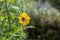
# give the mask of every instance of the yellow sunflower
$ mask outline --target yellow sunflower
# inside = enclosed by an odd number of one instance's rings
[[[19,23],[20,23],[24,26],[28,24],[29,24],[30,20],[30,18],[28,14],[24,12],[22,14],[21,13],[19,17],[18,20],[19,18]]]

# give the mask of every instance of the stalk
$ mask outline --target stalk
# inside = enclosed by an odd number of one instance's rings
[[[9,30],[11,28],[10,17],[9,10],[8,12],[7,0],[5,0],[5,6],[8,17],[8,24]]]

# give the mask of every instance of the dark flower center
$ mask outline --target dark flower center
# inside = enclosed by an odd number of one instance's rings
[[[23,16],[22,21],[25,21],[25,18]]]

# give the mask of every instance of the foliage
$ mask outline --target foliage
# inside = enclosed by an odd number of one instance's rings
[[[18,20],[18,17],[19,17],[20,13],[22,13],[22,12],[27,12],[28,13],[30,11],[31,8],[31,2],[33,2],[32,0],[6,0],[6,3],[5,3],[5,0],[0,0],[0,40],[21,40],[22,34],[24,34],[24,33],[22,33],[22,31],[21,31],[21,26]],[[6,4],[7,3],[7,5]],[[7,7],[7,8],[6,7]],[[22,33],[22,34],[21,34]],[[23,35],[24,36],[24,35]],[[25,39],[25,38],[24,39]],[[23,39],[22,40],[23,40]]]

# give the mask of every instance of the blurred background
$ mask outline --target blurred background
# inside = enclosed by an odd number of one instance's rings
[[[26,28],[25,32],[26,31],[25,33],[28,35],[25,39],[21,39],[24,40],[60,40],[60,34],[59,36],[60,32],[60,0],[0,0],[0,40],[21,40],[20,37],[21,37],[20,32],[21,34],[20,30],[19,30],[21,26],[21,25],[18,20],[19,15],[23,12],[27,12],[25,13],[29,14],[30,18],[31,16],[31,22],[27,25],[29,26],[33,26],[37,28]],[[47,20],[50,18],[51,18],[51,20]],[[19,31],[17,31],[18,29]],[[51,25],[53,26],[50,26]]]

